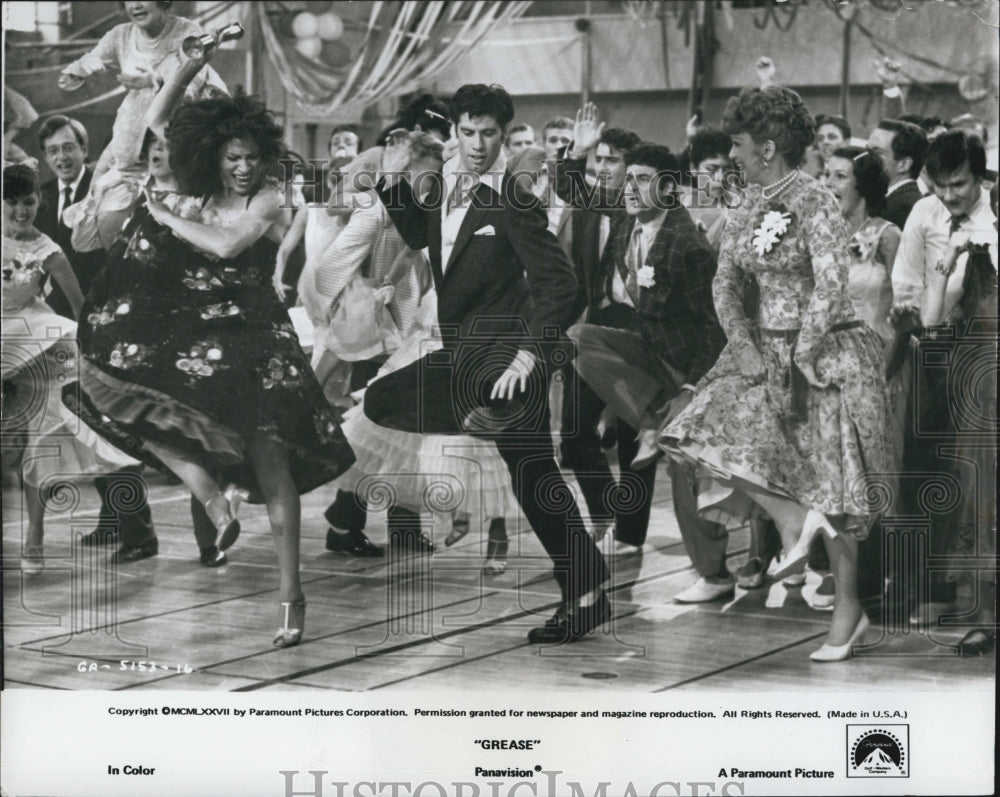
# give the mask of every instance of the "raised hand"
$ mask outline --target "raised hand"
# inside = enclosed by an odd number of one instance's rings
[[[387,174],[399,173],[405,171],[410,164],[411,152],[406,130],[398,129],[390,132],[387,137],[387,141],[382,160],[382,171]]]
[[[588,152],[596,146],[605,128],[605,123],[599,122],[597,109],[595,103],[588,103],[577,111],[574,126],[574,142],[572,146],[574,153],[581,154]]]
[[[885,57],[873,59],[873,64],[877,75],[885,90],[899,86],[900,72],[902,65],[900,62]]]
[[[776,69],[772,60],[767,56],[760,56],[755,63],[755,71],[762,88],[773,85],[776,73]]]

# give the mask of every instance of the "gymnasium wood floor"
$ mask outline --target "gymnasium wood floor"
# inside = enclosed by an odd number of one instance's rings
[[[993,684],[994,660],[956,658],[947,647],[962,635],[958,630],[892,631],[878,621],[879,607],[869,609],[882,643],[848,662],[821,665],[809,662],[808,653],[820,645],[829,617],[806,606],[800,591],[770,583],[731,602],[682,607],[671,598],[696,579],[676,528],[665,470],[660,466],[647,551],[612,560],[614,620],[604,631],[576,645],[544,649],[527,644],[526,631],[552,614],[558,595],[542,550],[528,528],[513,534],[511,567],[502,577],[484,578],[479,573],[486,541],[475,529],[451,550],[440,544],[445,531],[434,531],[440,550],[432,557],[379,560],[349,558],[325,551],[322,511],[335,494],[331,487],[318,490],[303,499],[302,575],[308,602],[305,642],[293,649],[275,650],[270,643],[278,615],[274,554],[263,508],[243,506],[243,533],[222,569],[201,568],[190,526],[187,492],[147,472],[160,552],[156,558],[114,568],[105,561],[113,548],[71,548],[70,537],[93,528],[98,498],[87,485],[76,513],[49,514],[46,533],[46,571],[29,579],[19,574],[21,500],[16,488],[4,489],[4,684],[6,688],[206,690],[233,691],[323,689],[350,691],[391,689],[546,690],[635,693],[683,689],[747,691],[796,690],[913,690]],[[735,570],[746,556],[747,532],[730,538],[730,568]],[[385,540],[384,515],[374,515],[368,532],[376,543]],[[157,671],[121,670],[120,661],[156,661]],[[78,672],[82,660],[96,664],[96,671]]]

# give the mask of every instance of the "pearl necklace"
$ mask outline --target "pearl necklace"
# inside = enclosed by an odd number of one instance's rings
[[[773,183],[766,186],[762,187],[762,194],[763,198],[768,200],[772,199],[782,192],[799,174],[799,169],[796,168],[786,176]],[[769,196],[768,191],[773,189],[773,191]]]

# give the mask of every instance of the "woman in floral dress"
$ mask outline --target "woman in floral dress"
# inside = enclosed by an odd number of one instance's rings
[[[231,491],[223,492],[215,473],[248,489],[252,500],[266,501],[280,567],[281,625],[273,644],[286,647],[300,642],[306,606],[299,579],[299,494],[332,480],[352,464],[353,455],[299,345],[291,322],[271,286],[276,250],[287,224],[278,189],[267,177],[283,154],[282,132],[257,98],[243,97],[210,99],[182,105],[172,115],[168,133],[171,169],[188,201],[172,209],[149,193],[109,252],[109,265],[94,283],[79,334],[84,360],[80,379],[85,401],[76,407],[91,425],[137,459],[175,472],[198,498],[221,533],[219,547],[225,549],[235,538],[235,510]]]
[[[848,291],[847,233],[834,198],[817,182],[797,169],[814,134],[814,120],[796,93],[783,87],[747,89],[727,104],[722,127],[732,138],[731,156],[749,183],[742,205],[732,211],[725,228],[714,286],[716,310],[729,342],[717,362],[699,384],[692,402],[662,431],[661,443],[671,453],[696,460],[707,478],[698,499],[704,511],[723,521],[735,518],[743,522],[758,505],[776,521],[790,562],[804,558],[813,535],[823,529],[838,586],[831,626],[824,645],[810,657],[823,662],[849,657],[851,644],[862,637],[869,624],[857,597],[857,543],[866,533],[874,513],[872,476],[886,473],[890,463],[889,410],[881,339],[856,316]],[[743,301],[748,290],[757,294],[756,312],[748,312]]]

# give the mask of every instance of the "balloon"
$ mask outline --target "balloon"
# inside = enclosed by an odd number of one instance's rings
[[[325,63],[331,66],[342,66],[350,62],[352,57],[350,49],[343,42],[335,41],[322,42],[322,51],[320,59]]]
[[[314,60],[318,59],[322,50],[322,41],[317,37],[300,39],[295,46],[297,51],[304,56]]]
[[[313,14],[309,12],[302,12],[295,16],[292,26],[295,36],[301,40],[305,40],[317,37],[319,30],[318,18]]]
[[[331,42],[338,39],[342,36],[344,29],[344,25],[340,17],[332,11],[327,11],[318,18],[318,31],[320,38],[327,42]]]

